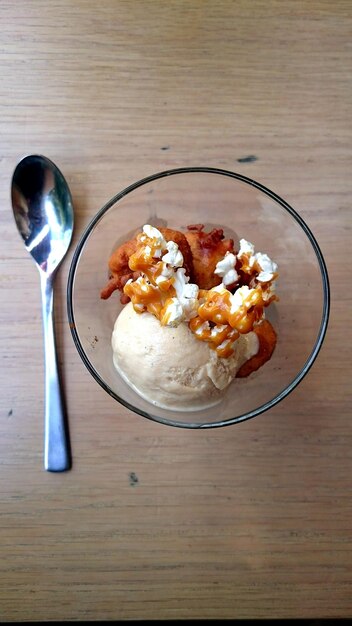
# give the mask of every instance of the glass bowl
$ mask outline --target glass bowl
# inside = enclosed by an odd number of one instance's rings
[[[320,249],[313,235],[301,217],[282,199],[262,185],[241,175],[224,170],[202,167],[195,167],[164,171],[138,181],[116,195],[95,216],[82,236],[74,253],[68,280],[68,317],[74,341],[82,360],[94,378],[110,396],[129,409],[142,416],[168,425],[191,428],[209,428],[233,424],[256,416],[277,404],[294,389],[307,373],[316,358],[323,341],[327,326],[329,311],[329,287],[327,271]],[[276,291],[280,301],[271,304],[266,310],[266,317],[271,321],[278,335],[276,348],[271,360],[247,378],[235,379],[228,388],[221,403],[214,407],[200,410],[180,411],[158,408],[135,393],[118,374],[113,365],[111,339],[114,322],[122,307],[118,290],[107,300],[100,300],[100,291],[107,281],[109,256],[116,246],[127,240],[148,223],[154,225],[183,230],[188,224],[201,223],[207,228],[220,227],[224,229],[224,235],[234,238],[236,247],[241,237],[253,243],[256,250],[267,253],[278,265],[279,277]]]

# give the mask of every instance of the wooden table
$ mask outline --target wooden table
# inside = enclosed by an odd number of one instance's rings
[[[2,0],[0,7],[0,152],[1,250],[0,575],[0,620],[84,620],[200,618],[352,617],[351,396],[349,383],[351,338],[351,56],[352,9],[350,1],[241,1],[81,0]],[[131,182],[159,170],[188,165],[220,166],[254,178],[278,193],[297,209],[317,237],[327,263],[332,287],[332,310],[328,335],[314,367],[298,388],[274,410],[241,425],[212,431],[191,432],[149,422],[118,405],[91,379],[74,347],[67,322],[65,290],[68,270],[75,245],[89,220],[108,199]],[[9,185],[14,166],[23,155],[40,152],[55,160],[69,181],[74,199],[76,222],[75,239],[56,282],[56,320],[59,353],[69,414],[74,463],[71,473],[51,474],[43,471],[43,354],[38,275],[17,234],[11,212]]]

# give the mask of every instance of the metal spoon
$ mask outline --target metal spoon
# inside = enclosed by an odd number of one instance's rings
[[[70,245],[73,229],[73,208],[71,194],[65,178],[52,161],[42,155],[29,155],[19,162],[14,172],[11,186],[13,211],[17,226],[27,250],[33,258],[39,270],[41,288],[44,335],[45,373],[45,421],[44,466],[47,471],[58,472],[70,469],[71,460],[68,427],[58,375],[53,320],[53,284],[54,276]]]

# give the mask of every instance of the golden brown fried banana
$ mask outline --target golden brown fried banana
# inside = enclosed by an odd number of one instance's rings
[[[253,372],[257,370],[266,362],[271,358],[277,342],[277,335],[271,323],[267,320],[264,320],[252,330],[257,334],[259,341],[259,348],[258,353],[245,362],[237,372],[236,377],[240,378],[249,376]]]
[[[108,263],[110,274],[109,281],[101,291],[100,295],[102,299],[106,299],[110,297],[114,291],[118,289],[122,292],[125,283],[131,278],[136,279],[139,274],[131,270],[128,265],[129,259],[135,252],[137,248],[137,240],[136,237],[119,246],[111,255]],[[191,250],[187,240],[184,234],[178,231],[168,228],[160,227],[159,229],[166,241],[174,241],[178,246],[183,256],[184,261],[183,266],[186,271],[186,275],[190,276],[191,282],[193,277],[193,267]],[[123,299],[123,303],[126,303],[126,295]]]
[[[225,256],[226,252],[234,252],[234,243],[232,239],[224,239],[223,229],[214,229],[208,233],[204,232],[202,223],[188,226],[188,230],[185,235],[191,250],[194,270],[193,281],[198,285],[200,289],[210,289],[221,283],[221,278],[213,273],[217,263]]]
[[[128,263],[130,256],[136,251],[137,245],[137,241],[135,237],[120,246],[112,253],[109,259],[108,265],[110,273],[110,278],[108,282],[101,291],[100,295],[102,299],[108,299],[116,289],[122,291],[124,285],[128,279],[133,277],[133,271],[129,268]]]

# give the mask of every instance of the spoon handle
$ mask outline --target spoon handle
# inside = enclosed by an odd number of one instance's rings
[[[53,319],[53,275],[47,275],[40,270],[44,337],[45,375],[45,429],[44,452],[44,462],[45,470],[53,472],[59,472],[68,470],[71,466],[71,460],[68,427],[58,373],[54,332]]]

